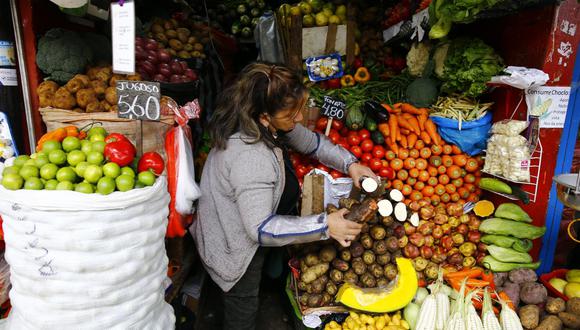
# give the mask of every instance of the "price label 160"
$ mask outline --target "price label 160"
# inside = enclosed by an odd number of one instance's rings
[[[118,99],[118,116],[121,118],[126,118],[140,120],[159,121],[161,113],[160,104],[160,90],[159,83],[140,81],[117,81],[116,88]]]

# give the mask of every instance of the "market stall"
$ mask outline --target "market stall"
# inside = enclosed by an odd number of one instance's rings
[[[561,216],[554,211],[559,197],[578,194],[569,185],[551,193],[554,175],[566,171],[563,163],[578,128],[577,77],[573,79],[580,7],[575,1],[382,1],[378,3],[312,0],[279,4],[268,1],[236,1],[217,4],[183,2],[152,10],[151,4],[135,2],[135,35],[127,45],[134,70],[121,71],[111,35],[109,4],[92,3],[73,8],[58,7],[53,2],[28,0],[12,4],[23,19],[20,54],[26,71],[30,114],[29,136],[35,141],[23,152],[10,154],[11,132],[2,140],[4,157],[0,191],[0,206],[12,283],[6,325],[13,328],[37,328],[49,321],[56,327],[75,328],[89,315],[95,326],[108,327],[119,325],[142,328],[142,321],[168,330],[181,322],[169,304],[180,299],[182,286],[202,265],[194,266],[195,252],[187,234],[200,192],[196,183],[211,147],[205,124],[213,111],[215,96],[245,58],[284,63],[301,72],[309,94],[303,125],[349,152],[381,179],[365,178],[357,190],[347,176],[307,156],[290,150],[291,163],[301,188],[301,216],[347,209],[346,219],[362,224],[362,231],[346,248],[332,240],[288,247],[286,298],[298,327],[322,329],[580,329],[580,266],[554,264]],[[108,269],[74,256],[88,253],[117,263]],[[69,299],[97,281],[87,301]],[[46,298],[34,294],[38,280],[46,284]],[[50,319],[36,319],[35,312],[51,315]],[[0,276],[5,280],[8,269],[0,264]],[[127,313],[109,314],[116,307]],[[122,209],[132,216],[114,215]],[[76,283],[64,288],[64,280]],[[567,207],[577,206],[565,198]],[[78,217],[74,225],[65,222]]]

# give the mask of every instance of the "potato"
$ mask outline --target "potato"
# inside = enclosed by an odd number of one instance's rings
[[[305,258],[305,264],[310,267],[316,265],[320,263],[320,259],[319,258],[316,254],[312,253],[308,254],[307,254]]]
[[[328,282],[326,285],[326,290],[325,288],[326,293],[330,294],[332,296],[336,295],[336,294],[338,290],[337,285],[333,282]]]
[[[332,266],[336,269],[340,271],[347,271],[350,267],[348,263],[344,261],[339,259],[336,259],[332,261]]]
[[[117,97],[116,88],[114,87],[107,87],[105,91],[105,100],[111,105],[117,104]]]
[[[365,273],[367,269],[367,265],[359,258],[356,259],[358,260],[353,260],[352,264],[352,268],[357,275],[361,275]]]
[[[64,87],[60,87],[55,93],[52,99],[52,105],[53,107],[63,109],[70,110],[76,107],[77,103],[75,97]]]
[[[580,329],[580,316],[570,313],[565,312],[561,312],[557,314],[559,318],[566,327],[573,329]]]
[[[527,329],[533,329],[538,326],[539,323],[540,311],[539,307],[535,305],[527,305],[519,309],[519,317],[521,321],[523,327]]]
[[[347,272],[344,273],[344,282],[352,284],[356,284],[358,281],[358,276],[351,267]]]
[[[112,108],[112,107],[106,100],[102,100],[100,101],[101,107],[102,108],[104,112],[110,112]]]
[[[59,89],[59,85],[55,82],[50,80],[45,80],[47,81],[43,81],[37,88],[37,93],[40,94],[47,92],[53,94]]]
[[[360,242],[363,247],[363,248],[367,249],[367,250],[372,248],[374,243],[373,239],[371,237],[368,233],[364,233],[366,234],[361,235]]]
[[[352,243],[350,247],[350,252],[353,258],[356,258],[362,256],[364,252],[364,248],[361,244],[361,243],[355,241],[355,242]]]
[[[571,313],[576,315],[580,315],[580,298],[576,297],[569,299],[566,304],[566,312]]]
[[[307,306],[308,302],[308,300],[310,296],[308,293],[304,293],[300,295],[299,300],[300,304],[304,306]]]
[[[327,263],[319,263],[309,268],[304,272],[301,275],[301,279],[304,283],[308,284],[312,282],[317,278],[327,272],[329,268],[329,264]]]
[[[302,281],[298,281],[297,286],[298,290],[301,291],[307,291],[308,285]]]
[[[90,88],[92,88],[93,89],[95,94],[99,100],[104,98],[105,96],[106,89],[108,86],[106,82],[109,79],[105,80],[101,80],[97,79],[96,80],[92,80],[90,83]]]
[[[377,255],[382,255],[388,253],[386,242],[383,240],[378,240],[373,243],[373,248],[372,246],[373,252]]]
[[[52,101],[54,96],[54,93],[49,91],[45,91],[45,92],[39,94],[39,106],[42,107],[49,107],[52,105]]]
[[[391,261],[391,255],[389,252],[385,252],[387,253],[381,255],[377,255],[376,261],[379,265],[383,266],[387,264]]]
[[[371,264],[369,268],[369,272],[376,278],[384,277],[383,276],[384,274],[383,269],[384,268],[377,264]]]
[[[112,75],[112,67],[102,67],[97,70],[97,71],[94,79],[99,80],[105,83],[105,84],[108,82]],[[93,78],[90,79],[93,80]]]
[[[85,110],[88,113],[99,112],[103,112],[104,110],[102,107],[101,103],[99,101],[95,101],[88,104]]]
[[[347,262],[351,260],[352,256],[350,250],[346,249],[341,251],[341,255],[340,257],[342,260]]]
[[[336,269],[332,269],[330,273],[330,277],[334,283],[338,284],[343,282],[344,280],[344,273]]]
[[[80,108],[82,108],[86,109],[89,103],[98,102],[98,101],[97,97],[93,89],[87,88],[83,89],[80,89],[76,94],[76,101]]]
[[[361,281],[365,287],[370,288],[376,287],[376,280],[374,276],[368,273],[364,273],[361,277]]]
[[[545,308],[548,313],[553,314],[557,314],[566,310],[566,305],[565,301],[561,298],[556,298],[548,297],[548,299]]]
[[[544,303],[547,298],[547,290],[542,284],[535,282],[526,282],[520,286],[520,297],[521,301],[527,304],[537,304]]]
[[[374,263],[376,259],[376,257],[373,251],[369,250],[368,250],[364,252],[362,257],[365,264],[370,265]]]
[[[311,295],[310,295],[307,302],[307,306],[310,307],[314,308],[315,307],[320,307],[322,302],[322,295],[318,294],[313,294]]]
[[[322,297],[321,301],[320,306],[326,306],[333,302],[331,301],[333,300],[331,295],[325,292],[323,294],[322,292]]]
[[[393,264],[389,264],[385,266],[384,267],[384,273],[385,277],[389,280],[394,280],[396,277],[398,273],[397,267]]]
[[[325,288],[325,284],[321,283],[323,282],[320,277],[319,277],[311,283],[311,291],[308,292],[311,293],[317,293],[315,294],[321,293]]]
[[[562,328],[562,321],[557,317],[553,315],[551,315],[542,320],[543,321],[539,324],[540,325],[534,329],[536,330],[561,330]]]
[[[336,249],[332,246],[328,245],[321,249],[321,250],[319,254],[319,259],[323,262],[329,262],[333,261],[336,257],[337,251],[336,253]]]
[[[385,238],[386,234],[386,233],[385,229],[381,226],[373,226],[370,230],[371,237],[376,240],[381,240]]]
[[[353,198],[341,198],[339,201],[339,208],[345,208],[350,210],[352,207],[358,204],[360,204],[358,200]]]

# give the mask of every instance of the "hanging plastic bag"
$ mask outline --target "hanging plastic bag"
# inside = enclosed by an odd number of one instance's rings
[[[173,128],[166,134],[165,145],[165,149],[167,156],[167,164],[168,188],[171,196],[169,217],[169,221],[166,236],[171,238],[174,237],[183,237],[186,232],[186,228],[193,222],[194,203],[201,195],[201,191],[195,180],[195,172],[192,148],[192,142],[191,129],[187,124],[190,119],[198,119],[201,111],[198,100],[188,103],[181,108],[173,107],[177,126]]]
[[[434,123],[438,126],[438,132],[445,141],[459,146],[462,151],[472,156],[478,154],[485,149],[492,120],[493,116],[491,112],[487,112],[482,118],[472,121],[462,121],[461,125],[461,129],[459,129],[459,121],[452,119],[434,116],[430,117]]]

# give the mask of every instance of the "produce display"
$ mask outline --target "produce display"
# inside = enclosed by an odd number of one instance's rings
[[[381,315],[375,315],[359,313],[352,311],[341,324],[335,321],[330,322],[325,325],[324,330],[350,330],[359,329],[364,326],[368,328],[379,330],[381,329],[390,330],[406,330],[411,329],[409,323],[402,316],[400,311],[390,314],[386,313]]]
[[[208,27],[188,21],[179,21],[174,18],[168,19],[154,18],[147,33],[147,37],[157,42],[160,46],[153,49],[145,47],[147,44],[141,44],[136,37],[136,56],[145,53],[143,50],[152,50],[163,49],[167,51],[170,56],[177,57],[183,59],[198,58],[203,59],[207,57],[204,51],[205,45],[209,42],[208,35],[209,37]],[[142,47],[141,51],[137,48]]]
[[[164,159],[156,152],[145,153],[139,160],[135,158],[136,151],[134,146],[124,135],[117,133],[107,133],[104,128],[98,126],[90,128],[88,132],[80,131],[74,126],[67,126],[47,133],[38,141],[37,152],[31,155],[21,155],[16,157],[12,165],[5,167],[2,173],[2,187],[11,190],[69,190],[87,194],[96,193],[107,195],[116,191],[124,192],[132,189],[154,185],[157,176],[164,172]]]
[[[521,135],[527,126],[527,122],[523,121],[510,120],[506,120],[494,124],[491,131],[493,134],[488,140],[484,167],[484,171],[493,175],[501,176],[509,180],[519,182],[530,182],[530,169],[529,165],[531,153],[528,140]]]
[[[193,69],[189,68],[187,62],[183,60],[173,59],[171,50],[161,48],[162,44],[152,39],[136,37],[135,42],[135,54],[137,62],[137,72],[146,80],[150,80],[162,82],[179,83],[185,83],[195,81],[198,79],[197,73]]]
[[[40,107],[51,107],[79,112],[117,112],[117,95],[115,86],[117,80],[141,80],[142,78],[139,74],[133,75],[129,75],[113,74],[111,66],[104,66],[102,67],[92,67],[87,70],[86,74],[77,74],[64,85],[60,86],[55,82],[51,80],[44,80],[37,88],[37,92],[39,96]]]
[[[259,19],[263,14],[266,9],[266,4],[264,0],[247,0],[238,4],[235,8],[235,14],[230,18],[234,21],[231,25],[231,33],[235,36],[246,38],[250,38],[253,36],[254,30],[259,21]]]
[[[283,4],[278,9],[278,13],[283,20],[289,21],[292,16],[302,16],[302,27],[325,26],[331,23],[338,24],[346,24],[347,14],[347,8],[345,4],[335,5],[332,1],[313,0],[309,0],[293,4]]]

